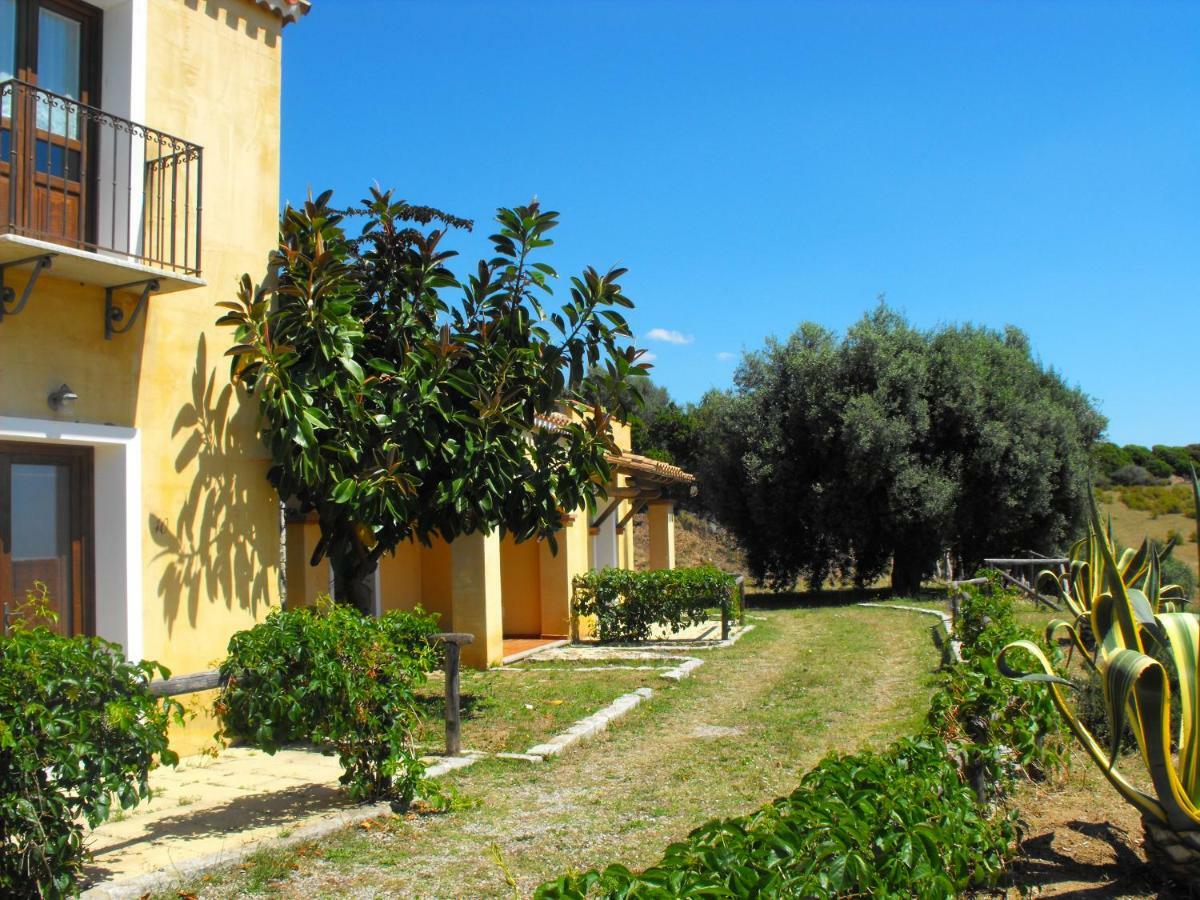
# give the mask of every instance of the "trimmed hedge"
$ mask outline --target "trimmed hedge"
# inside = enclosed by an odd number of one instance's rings
[[[579,899],[587,897],[629,898],[809,896],[949,898],[971,888],[995,885],[1015,851],[1019,833],[1018,814],[993,802],[1010,791],[1023,763],[1036,770],[1057,764],[1060,745],[1047,737],[1061,732],[1054,710],[1035,701],[1035,691],[1015,690],[997,680],[989,650],[1014,635],[1031,636],[1011,618],[1011,596],[982,593],[965,604],[958,635],[973,635],[975,648],[964,647],[964,661],[944,675],[925,729],[917,737],[900,740],[881,752],[829,755],[803,778],[797,790],[749,815],[710,821],[667,849],[659,863],[637,874],[620,865],[563,876],[540,887],[534,896],[543,900]],[[980,802],[972,770],[980,766],[992,783],[987,802]],[[962,727],[980,716],[986,727]]]
[[[674,630],[708,621],[710,611],[727,603],[731,604],[731,615],[736,614],[735,577],[710,566],[639,572],[613,568],[592,571],[576,576],[573,583],[573,610],[577,616],[596,616],[598,639],[634,641],[647,639],[655,625]]]

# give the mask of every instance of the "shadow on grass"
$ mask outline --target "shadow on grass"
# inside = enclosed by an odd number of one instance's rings
[[[889,589],[883,588],[859,589],[851,588],[839,588],[810,591],[746,592],[746,609],[788,609],[845,606],[863,602],[873,602],[890,598],[892,595]]]
[[[446,706],[444,694],[417,694],[414,700],[420,716],[424,719],[430,721],[440,721],[444,719]],[[460,719],[467,720],[481,717],[487,709],[487,703],[482,697],[469,693],[461,693],[460,698]]]

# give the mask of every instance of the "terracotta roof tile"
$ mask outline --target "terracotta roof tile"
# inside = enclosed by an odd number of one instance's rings
[[[297,21],[309,12],[311,5],[310,0],[255,0],[260,7],[276,13],[282,17],[285,23]]]

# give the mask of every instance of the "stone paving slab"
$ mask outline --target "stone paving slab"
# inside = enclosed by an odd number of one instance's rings
[[[342,771],[336,756],[328,756],[311,749],[284,749],[272,756],[252,748],[229,748],[215,758],[201,756],[182,759],[178,768],[162,767],[151,774],[152,799],[91,831],[86,840],[94,858],[86,870],[86,898],[135,898],[166,883],[219,864],[239,859],[261,847],[314,838],[356,822],[392,811],[389,803],[365,805],[350,801],[338,782]],[[468,754],[455,758],[429,757],[427,773],[432,778],[472,764],[484,755]]]

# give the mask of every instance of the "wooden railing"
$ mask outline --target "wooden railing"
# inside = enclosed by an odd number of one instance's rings
[[[1024,593],[1037,602],[1057,610],[1061,607],[1054,599],[1043,594],[1038,589],[1038,574],[1047,570],[1062,575],[1069,571],[1070,559],[1064,558],[1035,557],[1030,558],[1006,559],[1002,558],[984,559],[984,564],[999,571],[1003,580]]]
[[[466,633],[437,633],[432,639],[445,644],[445,755],[458,757],[461,753],[460,689],[461,679],[461,647],[474,643],[473,635]],[[148,686],[149,692],[155,696],[172,697],[224,687],[225,681],[219,669],[153,681]]]

